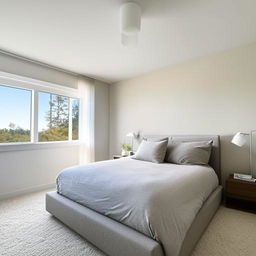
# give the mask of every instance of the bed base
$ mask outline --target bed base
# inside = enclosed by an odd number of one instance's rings
[[[83,206],[67,198],[62,196],[56,192],[50,192],[46,194],[46,210],[62,222],[82,236],[109,256],[163,256],[165,255],[160,244],[154,240],[131,228]],[[222,192],[222,187],[218,186],[216,190],[211,194],[197,215],[185,237],[179,256],[188,256],[190,254],[206,228],[208,224],[220,205]]]

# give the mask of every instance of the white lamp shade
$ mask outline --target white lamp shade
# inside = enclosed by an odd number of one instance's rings
[[[249,134],[239,132],[237,133],[236,133],[231,142],[236,145],[240,147],[241,147],[246,144],[247,140],[247,136],[248,138]]]
[[[131,2],[129,2],[123,4],[120,9],[121,29],[121,33],[124,34],[129,35],[133,35],[137,34],[140,30],[141,24],[141,9],[139,5],[135,3]]]
[[[130,137],[134,137],[135,136],[134,132],[130,132],[125,136]]]

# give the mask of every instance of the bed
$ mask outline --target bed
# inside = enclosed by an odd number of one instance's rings
[[[61,172],[57,179],[57,192],[46,193],[46,210],[84,237],[108,255],[113,256],[126,256],[130,255],[143,256],[184,256],[189,255],[218,208],[221,200],[221,194],[222,188],[219,184],[220,180],[220,163],[219,136],[172,136],[175,140],[186,141],[198,141],[213,140],[213,145],[209,166],[185,166],[166,163],[158,164],[135,160],[130,158],[94,163],[84,166],[70,168]]]

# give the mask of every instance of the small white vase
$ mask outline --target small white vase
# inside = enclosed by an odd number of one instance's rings
[[[127,156],[127,151],[123,149],[122,148],[121,155],[123,156]]]

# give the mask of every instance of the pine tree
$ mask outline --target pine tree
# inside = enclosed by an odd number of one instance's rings
[[[75,99],[77,100],[73,100],[72,105],[72,138],[73,140],[77,140],[78,138],[78,134],[79,118],[79,100]]]
[[[46,117],[47,122],[48,120],[48,127],[51,128],[55,128],[68,125],[69,113],[68,115],[69,102],[68,97],[61,96],[57,95],[51,95],[49,102],[49,105],[50,109],[47,114]]]

